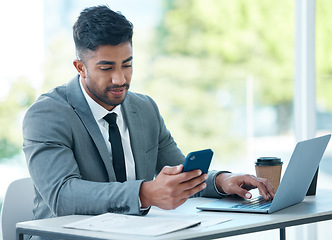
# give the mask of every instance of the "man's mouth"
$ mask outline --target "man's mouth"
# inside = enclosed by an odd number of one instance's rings
[[[114,89],[110,89],[110,92],[114,95],[122,95],[126,89],[127,88],[116,88]]]
[[[112,89],[109,91],[118,92],[122,92],[126,89],[124,88],[118,88],[116,89]]]
[[[128,86],[122,86],[118,87],[114,87],[106,89],[113,95],[116,96],[122,96],[124,93],[128,88]]]

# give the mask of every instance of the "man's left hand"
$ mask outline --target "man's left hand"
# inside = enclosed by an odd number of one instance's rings
[[[248,191],[252,189],[258,188],[260,193],[266,201],[267,200],[274,198],[275,193],[273,188],[271,184],[267,179],[263,178],[259,178],[255,176],[247,174],[222,173],[221,173],[216,178],[216,185],[219,191],[228,195],[232,194],[236,194],[244,198],[249,199],[252,197],[252,194]]]

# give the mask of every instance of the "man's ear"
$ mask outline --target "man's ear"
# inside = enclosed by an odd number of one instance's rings
[[[83,62],[77,59],[76,58],[73,62],[73,64],[76,69],[82,78],[86,78],[86,71],[87,71],[85,66]]]

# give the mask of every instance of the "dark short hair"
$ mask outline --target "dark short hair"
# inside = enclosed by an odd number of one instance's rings
[[[90,7],[83,10],[77,20],[73,27],[73,36],[75,44],[77,57],[81,59],[88,49],[94,52],[98,46],[103,45],[117,45],[128,42],[132,44],[133,27],[132,23],[125,18],[120,12],[115,12],[105,5]]]

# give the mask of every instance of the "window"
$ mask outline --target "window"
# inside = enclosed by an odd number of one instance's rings
[[[168,127],[184,153],[205,148],[212,148],[215,153],[211,168],[242,172],[255,173],[254,163],[257,158],[263,156],[279,156],[284,162],[283,171],[298,139],[332,132],[332,101],[330,91],[332,83],[332,58],[329,37],[332,30],[329,24],[331,4],[329,0],[317,1],[317,7],[314,0],[304,1],[300,0],[276,2],[269,0],[237,0],[231,1],[209,0],[124,0],[102,1],[64,0],[52,1],[34,0],[32,15],[29,10],[33,4],[23,0],[2,2],[3,9],[11,9],[15,6],[20,5],[14,12],[6,11],[0,15],[0,26],[6,34],[0,40],[2,51],[0,78],[2,85],[0,92],[0,172],[1,181],[0,202],[8,184],[14,179],[28,175],[22,150],[21,122],[24,113],[38,95],[71,79],[76,73],[72,65],[75,54],[71,28],[80,11],[86,7],[99,4],[108,4],[112,9],[121,11],[134,25],[134,74],[131,90],[148,94],[156,101]],[[330,143],[320,167],[319,186],[328,187],[332,177],[331,164],[332,149]],[[315,49],[317,66],[316,91],[311,91],[315,85]],[[306,80],[294,81],[299,76]],[[314,23],[316,9],[316,33]]]

